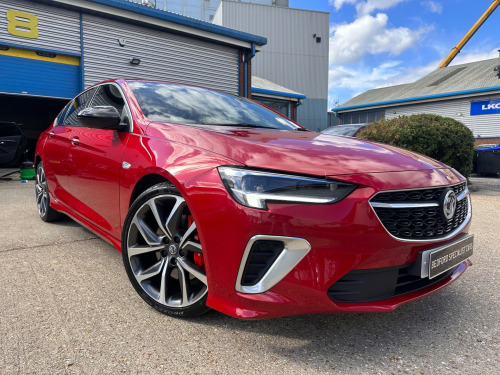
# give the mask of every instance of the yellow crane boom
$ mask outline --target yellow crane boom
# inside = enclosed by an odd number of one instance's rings
[[[486,20],[500,4],[500,0],[494,0],[487,10],[485,12],[472,27],[467,33],[460,41],[452,50],[448,56],[443,60],[439,66],[439,68],[447,67],[456,56],[470,39]]]

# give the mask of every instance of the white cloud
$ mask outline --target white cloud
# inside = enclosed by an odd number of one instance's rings
[[[377,9],[383,10],[384,9],[388,9],[396,5],[405,0],[368,0],[365,2],[361,2],[356,5],[356,8],[359,16],[363,16],[369,14]]]
[[[341,104],[362,93],[371,89],[415,82],[419,79],[437,69],[443,59],[438,59],[430,62],[424,65],[412,66],[405,66],[402,61],[394,60],[389,60],[375,67],[368,67],[360,63],[349,66],[331,66],[329,73],[329,104],[337,100]],[[498,57],[498,53],[496,49],[489,51],[471,51],[457,56],[453,61],[451,65],[455,65]]]
[[[355,4],[357,0],[329,0],[329,4],[335,7],[336,10],[338,10],[345,4]]]
[[[429,1],[424,1],[420,4],[423,5],[428,10],[433,13],[441,14],[443,9],[443,8],[442,4],[431,0]]]
[[[472,51],[469,51],[464,54],[459,53],[451,63],[450,65],[455,65],[478,61],[494,58],[496,58],[499,56],[498,49],[494,49],[489,52],[485,52],[476,50]]]
[[[334,63],[338,64],[353,63],[360,61],[366,53],[377,54],[387,52],[393,55],[397,55],[407,49],[417,45],[421,35],[430,29],[412,30],[404,27],[392,28],[387,28],[388,17],[385,13],[380,13],[375,16],[367,15],[358,18],[353,22],[349,24],[333,25],[330,31],[330,64]]]

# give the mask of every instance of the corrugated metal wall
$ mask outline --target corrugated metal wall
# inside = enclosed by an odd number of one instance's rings
[[[20,0],[2,0],[0,3],[0,42],[9,43],[25,46],[28,48],[44,48],[63,52],[80,53],[80,30],[79,13],[66,10],[60,8],[37,3]],[[36,16],[37,23],[35,27],[38,31],[38,36],[35,38],[29,38],[17,35],[13,35],[8,32],[8,22],[6,14],[10,10],[28,13]],[[24,28],[18,27],[19,30],[27,30]]]
[[[199,85],[220,90],[234,94],[238,94],[238,53],[237,49],[139,26],[124,23],[90,15],[84,14],[83,20],[84,38],[85,87],[108,78],[140,78],[166,80],[175,82]],[[131,65],[130,61],[134,56],[141,60],[140,66]],[[120,46],[119,39],[125,40],[125,46]]]
[[[413,114],[430,113],[453,118],[463,123],[471,129],[475,137],[500,137],[500,114],[476,115],[471,117],[470,112],[471,100],[486,100],[492,98],[500,98],[500,94],[492,96],[482,96],[454,99],[402,106],[386,108],[385,115],[387,119],[396,118],[404,115],[408,116]]]
[[[304,120],[301,124],[315,130],[319,128],[324,129],[327,125],[328,70],[329,32],[329,13],[317,12],[288,8],[249,4],[238,2],[223,1],[219,8],[214,21],[223,26],[232,28],[242,31],[267,36],[268,42],[252,61],[252,74],[264,78],[307,96],[306,102],[310,99],[322,100],[313,105],[298,108],[298,116]],[[316,37],[320,37],[322,42],[316,43]],[[316,114],[308,111],[316,111]]]

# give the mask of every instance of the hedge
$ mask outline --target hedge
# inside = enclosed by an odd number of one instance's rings
[[[454,168],[467,178],[470,174],[472,169],[474,152],[474,138],[470,129],[460,122],[451,118],[430,114],[420,114],[408,116],[402,116],[393,119],[376,121],[362,130],[357,137],[376,142],[392,145],[423,154],[438,160]]]

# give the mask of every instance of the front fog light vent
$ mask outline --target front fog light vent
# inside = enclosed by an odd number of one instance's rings
[[[249,253],[241,281],[241,285],[246,286],[251,286],[258,283],[266,273],[284,249],[284,242],[271,240],[259,240],[254,242]]]

